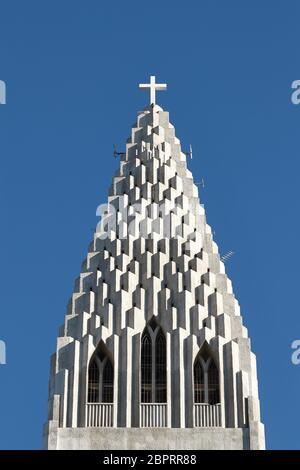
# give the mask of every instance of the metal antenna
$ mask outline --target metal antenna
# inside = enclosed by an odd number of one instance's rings
[[[203,178],[201,178],[203,179],[199,182],[194,183],[198,186],[203,186],[201,187],[205,188],[205,182]]]
[[[124,152],[118,152],[117,149],[116,144],[113,144],[114,152],[113,150],[113,155],[116,159],[117,156],[123,156],[127,154]]]
[[[189,151],[187,152],[183,152],[186,156],[191,158],[192,160],[193,156],[193,153],[192,146],[190,143],[189,147]]]
[[[232,251],[230,251],[221,257],[221,261],[225,262],[232,257],[235,253]]]

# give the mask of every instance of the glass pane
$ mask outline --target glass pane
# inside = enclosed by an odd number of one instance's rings
[[[88,402],[99,402],[99,372],[97,364],[95,360],[96,359],[93,359],[90,364],[89,368],[88,379]]]
[[[159,332],[156,339],[155,354],[155,399],[156,403],[166,403],[166,343],[165,338],[162,332]]]
[[[107,361],[103,371],[103,381],[102,398],[102,402],[107,403],[112,403],[113,401],[113,368],[111,363],[108,359]]]
[[[208,371],[208,403],[213,404],[219,403],[220,402],[219,391],[219,374],[216,366],[213,360],[211,360],[210,365]]]
[[[204,403],[205,401],[205,391],[204,378],[204,374],[202,366],[199,359],[196,359],[194,366],[194,402],[197,403]]]
[[[144,332],[142,339],[141,360],[141,403],[151,403],[152,399],[152,350],[151,339],[148,332]]]

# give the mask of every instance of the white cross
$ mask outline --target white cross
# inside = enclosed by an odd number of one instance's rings
[[[150,84],[139,84],[139,88],[142,89],[150,89],[150,104],[155,104],[156,102],[156,91],[161,90],[166,90],[167,88],[167,84],[157,84],[155,81],[155,76],[150,76]]]

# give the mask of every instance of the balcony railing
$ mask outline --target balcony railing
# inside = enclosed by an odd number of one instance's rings
[[[86,408],[86,427],[113,427],[113,403],[87,403]],[[167,427],[167,403],[145,403],[140,405],[140,427]],[[221,404],[212,405],[204,403],[194,404],[194,427],[219,427],[222,425],[221,420]]]
[[[140,427],[167,427],[167,403],[144,403],[140,405]]]
[[[113,427],[113,403],[86,403],[86,427]]]
[[[221,405],[219,404],[212,405],[204,403],[198,403],[194,405],[194,427],[221,427]]]

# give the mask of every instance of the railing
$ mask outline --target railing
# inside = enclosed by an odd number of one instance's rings
[[[86,427],[113,427],[113,403],[86,403]]]
[[[212,405],[204,403],[198,403],[194,405],[194,427],[221,427],[221,405],[219,404]]]
[[[167,427],[167,403],[144,403],[140,405],[140,427]]]

